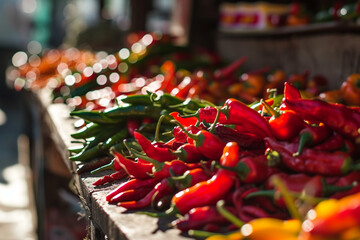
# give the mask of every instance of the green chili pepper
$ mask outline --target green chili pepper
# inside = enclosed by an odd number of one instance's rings
[[[142,117],[146,117],[154,119],[158,119],[160,115],[162,108],[158,107],[142,105],[130,105],[126,106],[118,107],[111,108],[104,110],[103,115],[107,118],[111,119],[114,121],[128,117],[137,118]]]
[[[153,103],[151,100],[150,95],[148,94],[133,94],[135,95],[122,96],[118,97],[117,100],[122,102],[125,103],[132,105],[152,105]]]
[[[88,161],[97,157],[103,156],[110,153],[107,151],[114,145],[119,142],[123,140],[128,136],[128,132],[126,128],[124,128],[109,138],[104,142],[100,142],[94,146],[84,148],[81,152],[77,154],[70,157],[69,159],[72,161],[79,161],[84,162]]]
[[[97,123],[105,124],[109,124],[118,123],[122,121],[122,119],[112,119],[106,116],[103,112],[95,110],[90,111],[86,110],[77,110],[79,111],[74,111],[70,112],[70,116],[75,116],[83,119],[86,121]]]

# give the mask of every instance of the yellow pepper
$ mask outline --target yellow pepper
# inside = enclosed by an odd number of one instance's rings
[[[301,229],[301,221],[296,219],[287,220],[283,220],[272,218],[258,218],[260,219],[255,219],[251,221],[245,225],[241,228],[241,232],[247,239],[256,240],[274,240],[272,239],[281,240],[298,240],[298,234]]]

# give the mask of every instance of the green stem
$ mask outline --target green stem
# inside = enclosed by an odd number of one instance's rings
[[[165,115],[161,115],[159,118],[159,119],[156,126],[155,135],[155,139],[153,139],[157,142],[161,141],[160,140],[160,130],[161,124],[163,120],[166,116]]]
[[[301,221],[303,220],[302,217],[299,212],[295,205],[293,196],[291,194],[285,185],[282,181],[278,176],[273,176],[271,180],[275,187],[277,187],[279,190],[284,199],[286,205],[289,211],[291,216],[295,219],[297,219]]]
[[[265,197],[274,198],[275,192],[275,190],[271,189],[273,190],[262,190],[250,193],[247,195],[246,195],[245,199],[256,197]]]
[[[219,213],[232,223],[238,227],[241,228],[245,223],[238,218],[227,210],[226,211],[225,205],[225,201],[223,200],[221,200],[217,202],[216,207]]]
[[[215,127],[219,120],[220,116],[220,110],[217,106],[216,108],[217,112],[213,123],[212,124],[209,130],[210,133],[213,133],[215,129]]]
[[[183,127],[181,123],[175,120],[171,120],[171,122],[177,124],[186,135],[195,141],[198,141],[199,140],[199,136],[195,134],[190,133]]]
[[[263,105],[267,112],[276,118],[280,116],[280,113],[276,111],[267,103],[262,99],[261,98],[260,103]]]
[[[114,158],[111,162],[96,169],[90,172],[92,174],[98,173],[98,172],[110,169],[112,169],[113,171],[114,167],[114,160],[115,162]]]
[[[192,229],[188,231],[188,234],[193,237],[200,238],[207,238],[214,235],[218,235],[220,233],[215,233],[206,231],[198,230],[196,230]]]
[[[355,185],[356,187],[357,183],[356,181],[349,185],[341,186],[327,184],[324,178],[322,179],[323,191],[323,195],[325,196],[329,196],[335,193],[340,192],[346,191],[352,189]]]
[[[299,156],[302,152],[304,148],[307,144],[312,142],[313,140],[313,136],[310,131],[305,131],[301,133],[300,136],[298,151],[292,155],[295,156],[293,157]]]

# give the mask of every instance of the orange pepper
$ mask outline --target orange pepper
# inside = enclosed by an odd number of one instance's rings
[[[264,87],[265,89],[266,80],[264,76],[260,74],[250,74],[244,73],[246,74],[242,74],[241,77],[243,85],[243,92],[252,96],[257,97],[261,97]]]
[[[345,104],[350,105],[360,105],[360,74],[356,73],[352,74],[351,74],[342,85],[340,91],[341,89],[341,92],[345,101]]]
[[[319,99],[320,99],[327,102],[332,103],[343,103],[344,101],[342,92],[339,90],[330,90],[332,91],[327,91],[319,94]]]
[[[303,230],[302,234],[306,236],[311,235],[307,239],[329,239],[329,237],[336,236],[348,233],[349,234],[356,234],[359,232],[360,218],[360,193],[355,193],[357,194],[350,195],[339,200],[331,199],[320,202],[315,208],[313,214],[308,213],[309,219],[304,222],[303,226]]]

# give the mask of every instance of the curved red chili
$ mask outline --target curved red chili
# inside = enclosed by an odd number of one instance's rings
[[[148,139],[143,135],[138,132],[134,132],[134,136],[137,141],[147,156],[161,162],[170,161],[174,159],[174,156],[170,153],[169,148],[168,146],[160,145],[156,145],[154,144]]]
[[[298,148],[298,144],[294,143],[279,142],[274,139],[268,138],[264,139],[269,148],[279,153],[281,157],[281,161],[289,168],[295,171],[304,173],[315,174],[322,174],[326,176],[333,175],[342,175],[354,169],[359,168],[355,165],[354,167],[353,161],[349,154],[340,151],[332,152],[317,151],[309,148],[303,150],[302,154],[298,156],[293,156]]]
[[[150,174],[152,174],[153,165],[150,163],[146,163],[138,161],[136,162],[133,160],[125,158],[123,155],[113,149],[110,149],[111,153],[115,158],[116,162],[118,162],[120,166],[122,166],[128,174],[128,175],[138,179],[146,179],[150,178]]]
[[[333,104],[329,103],[319,100],[311,100],[305,99],[295,100],[285,99],[284,102],[286,107],[294,111],[305,119],[312,121],[319,121],[323,123],[328,127],[332,129],[338,133],[344,136],[355,140],[360,138],[359,127],[360,129],[360,113],[340,104]]]

